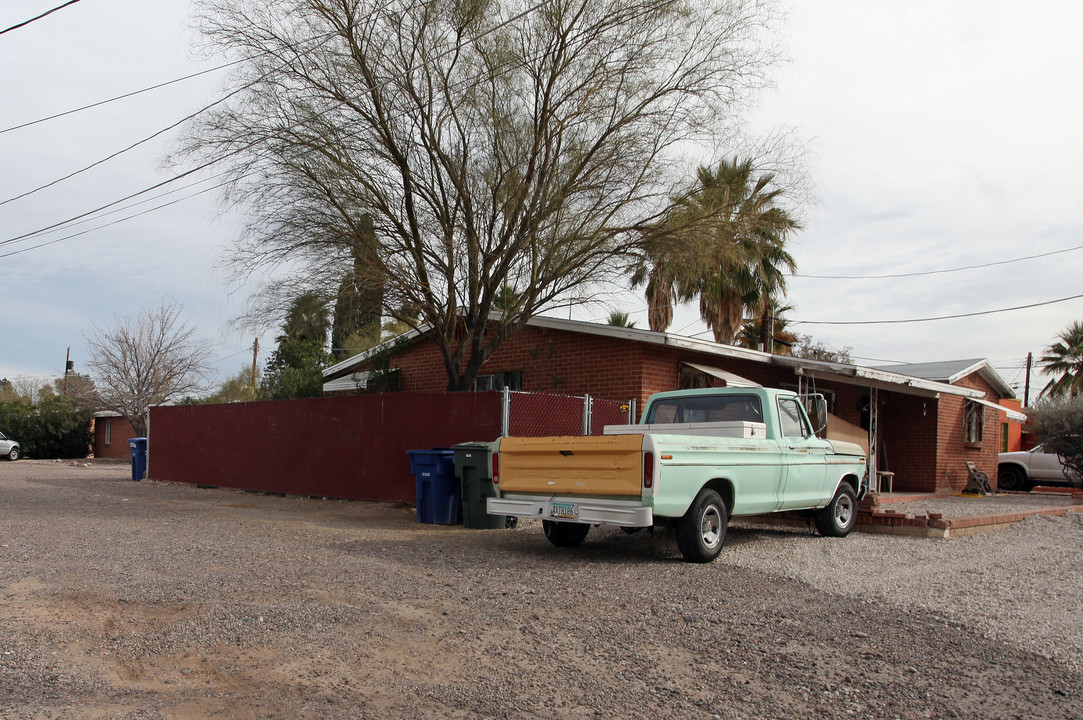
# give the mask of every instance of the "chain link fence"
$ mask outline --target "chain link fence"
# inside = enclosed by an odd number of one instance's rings
[[[606,425],[632,424],[636,422],[636,400],[620,401],[596,399],[589,396],[570,396],[504,391],[502,409],[502,435],[509,436],[586,435],[602,435]]]

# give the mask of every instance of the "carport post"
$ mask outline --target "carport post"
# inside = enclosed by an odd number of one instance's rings
[[[869,455],[867,468],[869,488],[878,495],[880,491],[879,482],[879,475],[877,474],[878,420],[878,388],[870,388],[869,429]]]

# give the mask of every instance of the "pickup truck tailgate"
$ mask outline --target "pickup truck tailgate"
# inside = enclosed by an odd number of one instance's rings
[[[643,435],[629,435],[537,437],[506,437],[501,439],[499,450],[500,487],[502,492],[599,495],[641,495]]]

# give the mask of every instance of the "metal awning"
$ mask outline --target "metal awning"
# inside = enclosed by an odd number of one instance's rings
[[[1006,415],[1007,419],[1021,423],[1026,421],[1027,417],[1025,414],[986,400],[978,399],[971,399],[971,401],[979,403],[1002,412]]]
[[[349,392],[366,389],[369,376],[369,372],[358,372],[354,374],[326,381],[323,385],[323,392]]]
[[[726,387],[761,387],[760,384],[730,372],[715,367],[688,362],[683,362],[684,365],[700,371],[719,379],[725,382]]]

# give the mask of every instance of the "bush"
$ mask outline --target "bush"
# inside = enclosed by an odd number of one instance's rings
[[[67,396],[54,395],[44,397],[34,404],[21,400],[0,403],[0,429],[11,438],[19,442],[24,455],[40,458],[83,458],[87,456],[92,439],[90,425],[93,413],[88,409],[79,407],[75,400]]]
[[[1039,441],[1058,454],[1065,468],[1065,473],[1072,485],[1078,487],[1083,487],[1083,397],[1063,397],[1055,399],[1046,399],[1028,411],[1028,420]]]

